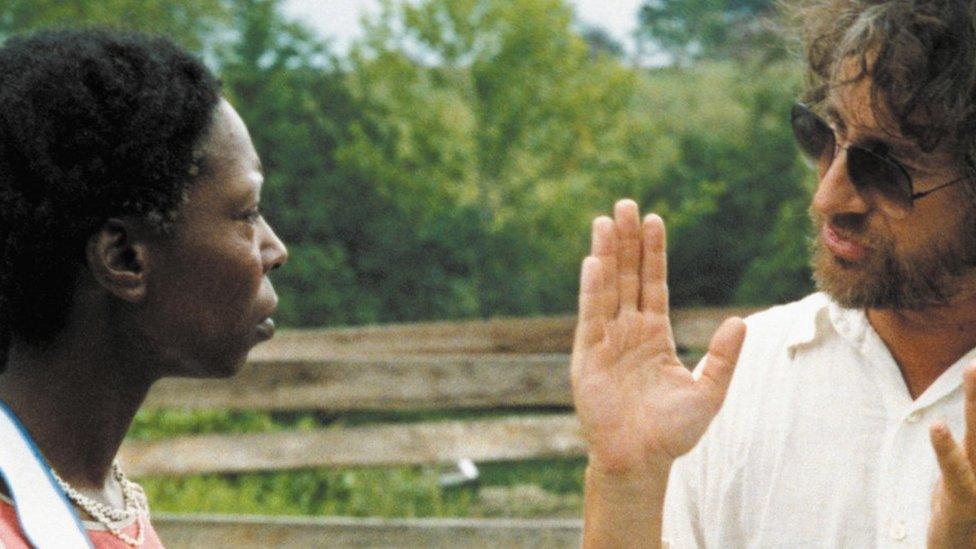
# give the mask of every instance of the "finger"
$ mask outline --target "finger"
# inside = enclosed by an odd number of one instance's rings
[[[667,316],[669,295],[667,284],[666,249],[666,233],[663,221],[657,214],[649,214],[644,220],[642,227],[643,244],[640,291],[641,299],[641,311],[649,314]]]
[[[700,381],[704,383],[704,387],[709,393],[709,398],[714,405],[716,410],[721,406],[727,392],[746,332],[746,325],[739,317],[733,317],[725,320],[712,337],[705,360]]]
[[[617,274],[617,256],[618,242],[617,231],[614,221],[606,216],[600,216],[594,220],[592,230],[591,256],[597,258],[601,263],[604,283],[602,287],[604,296],[602,301],[607,317],[610,318],[616,314],[619,301]]]
[[[606,297],[603,292],[604,282],[601,261],[593,257],[588,257],[583,260],[581,271],[579,306],[579,313],[576,338],[577,344],[589,347],[602,340],[606,320],[605,307],[603,301]]]
[[[969,499],[976,490],[976,477],[961,447],[955,442],[948,427],[943,422],[936,422],[930,428],[930,440],[935,452],[943,477],[944,487],[951,497],[958,499]]]
[[[614,209],[618,240],[617,258],[620,304],[620,310],[637,310],[640,286],[640,277],[639,273],[641,248],[640,222],[638,205],[633,200],[625,199],[617,202]]]
[[[964,372],[965,416],[966,429],[964,441],[965,453],[970,464],[976,471],[976,362],[969,364]]]

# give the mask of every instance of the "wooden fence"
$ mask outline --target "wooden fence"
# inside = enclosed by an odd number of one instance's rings
[[[350,548],[368,547],[451,548],[555,548],[580,547],[581,520],[567,519],[392,519],[335,517],[326,518],[251,517],[153,515],[153,525],[168,548],[224,548],[247,549],[333,547]]]
[[[288,411],[311,410],[325,411],[532,408],[571,407],[568,367],[574,317],[542,318],[412,324],[336,329],[283,331],[274,339],[255,349],[242,372],[230,380],[167,379],[157,384],[149,394],[145,407]],[[583,456],[586,450],[575,417],[569,412],[478,419],[348,427],[328,427],[310,431],[235,435],[186,436],[149,442],[126,441],[119,456],[132,476],[276,470],[329,466],[447,463],[466,458],[481,462]],[[347,546],[558,547],[578,544],[579,521],[444,520],[284,519],[233,517],[161,516],[153,520],[170,547]],[[691,366],[722,319],[751,312],[743,309],[695,309],[671,313],[677,343]]]

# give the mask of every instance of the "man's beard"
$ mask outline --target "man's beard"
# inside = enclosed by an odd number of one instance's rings
[[[966,215],[951,231],[938,235],[922,249],[910,255],[899,255],[891,235],[873,236],[869,234],[864,216],[853,214],[832,217],[831,223],[850,232],[861,240],[866,240],[870,250],[864,259],[854,263],[838,258],[827,249],[818,234],[825,220],[811,211],[816,235],[813,239],[812,266],[817,289],[829,295],[840,305],[847,308],[894,309],[916,310],[947,305],[956,295],[973,289],[976,263],[976,211],[969,210]]]

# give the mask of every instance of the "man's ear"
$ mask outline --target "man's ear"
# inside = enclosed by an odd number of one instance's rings
[[[111,218],[105,222],[101,228],[89,238],[86,248],[86,261],[92,275],[99,285],[120,299],[134,303],[142,302],[146,294],[147,256],[147,243],[144,237],[145,230],[141,227],[137,227],[136,223],[117,218]]]

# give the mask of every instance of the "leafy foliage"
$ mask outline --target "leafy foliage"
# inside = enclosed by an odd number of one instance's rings
[[[44,27],[56,27],[86,25],[96,25],[140,30],[169,36],[193,50],[204,51],[218,29],[226,28],[229,18],[228,5],[222,0],[97,0],[0,0],[0,38]]]
[[[779,40],[766,23],[776,6],[776,2],[771,0],[646,0],[639,12],[641,31],[654,40],[656,45],[680,61],[703,57],[713,59],[746,58],[759,52],[767,54],[779,48]]]
[[[794,153],[792,138],[786,118],[797,76],[788,67],[774,66],[758,69],[725,63],[697,65],[692,71],[663,72],[653,83],[658,104],[670,113],[659,133],[668,137],[672,158],[661,167],[660,175],[637,191],[643,202],[662,212],[670,230],[669,272],[672,302],[679,305],[730,303],[737,297],[751,303],[769,303],[773,298],[736,291],[741,284],[766,286],[771,280],[747,280],[744,276],[781,276],[756,266],[775,261],[793,266],[788,288],[782,288],[779,299],[795,298],[809,289],[806,254],[792,255],[796,247],[785,248],[771,244],[774,234],[767,233],[787,203],[795,213],[797,204],[805,205],[798,212],[804,213],[808,195],[802,183],[803,170]],[[781,227],[791,232],[778,238],[803,242],[807,228],[793,216],[790,224]]]
[[[281,295],[280,322],[293,327],[480,316],[567,312],[574,309],[578,261],[585,252],[588,221],[622,196],[633,196],[664,215],[671,234],[671,280],[674,305],[763,302],[794,297],[809,289],[803,243],[806,194],[784,116],[797,78],[784,66],[723,62],[645,72],[626,67],[611,55],[594,54],[593,37],[582,36],[573,26],[572,12],[562,0],[429,0],[385,5],[380,14],[368,22],[364,39],[346,56],[337,59],[322,39],[281,14],[281,0],[89,1],[24,3],[6,0],[0,32],[71,22],[124,25],[166,31],[190,48],[207,53],[225,81],[225,91],[247,122],[267,170],[263,211],[290,248],[291,259],[275,280]],[[687,36],[708,37],[701,21],[759,14],[768,9],[767,1],[695,6],[676,0],[645,6],[643,14],[681,14]]]
[[[500,315],[567,313],[575,308],[579,261],[586,252],[589,222],[626,195],[664,216],[669,232],[669,280],[673,306],[738,303],[760,304],[793,299],[811,290],[806,248],[808,179],[794,151],[786,114],[799,78],[795,67],[735,54],[742,27],[769,8],[766,0],[740,2],[657,0],[644,9],[644,21],[654,39],[682,59],[705,57],[711,61],[642,71],[622,64],[600,36],[580,34],[564,0],[421,0],[386,4],[368,24],[364,38],[346,55],[336,57],[322,38],[281,14],[281,0],[0,0],[0,37],[53,24],[108,24],[160,31],[203,55],[223,77],[226,94],[248,124],[266,170],[262,211],[291,250],[289,263],[274,275],[280,298],[279,321],[287,326],[317,326]],[[482,514],[476,489],[441,491],[431,470],[401,468],[150,479],[145,484],[156,510],[407,516]],[[129,436],[144,439],[175,433],[242,432],[309,428],[331,420],[311,415],[284,418],[257,413],[185,413],[170,411],[139,416]],[[555,493],[579,493],[580,462],[549,462],[483,467],[487,484],[536,483]]]

